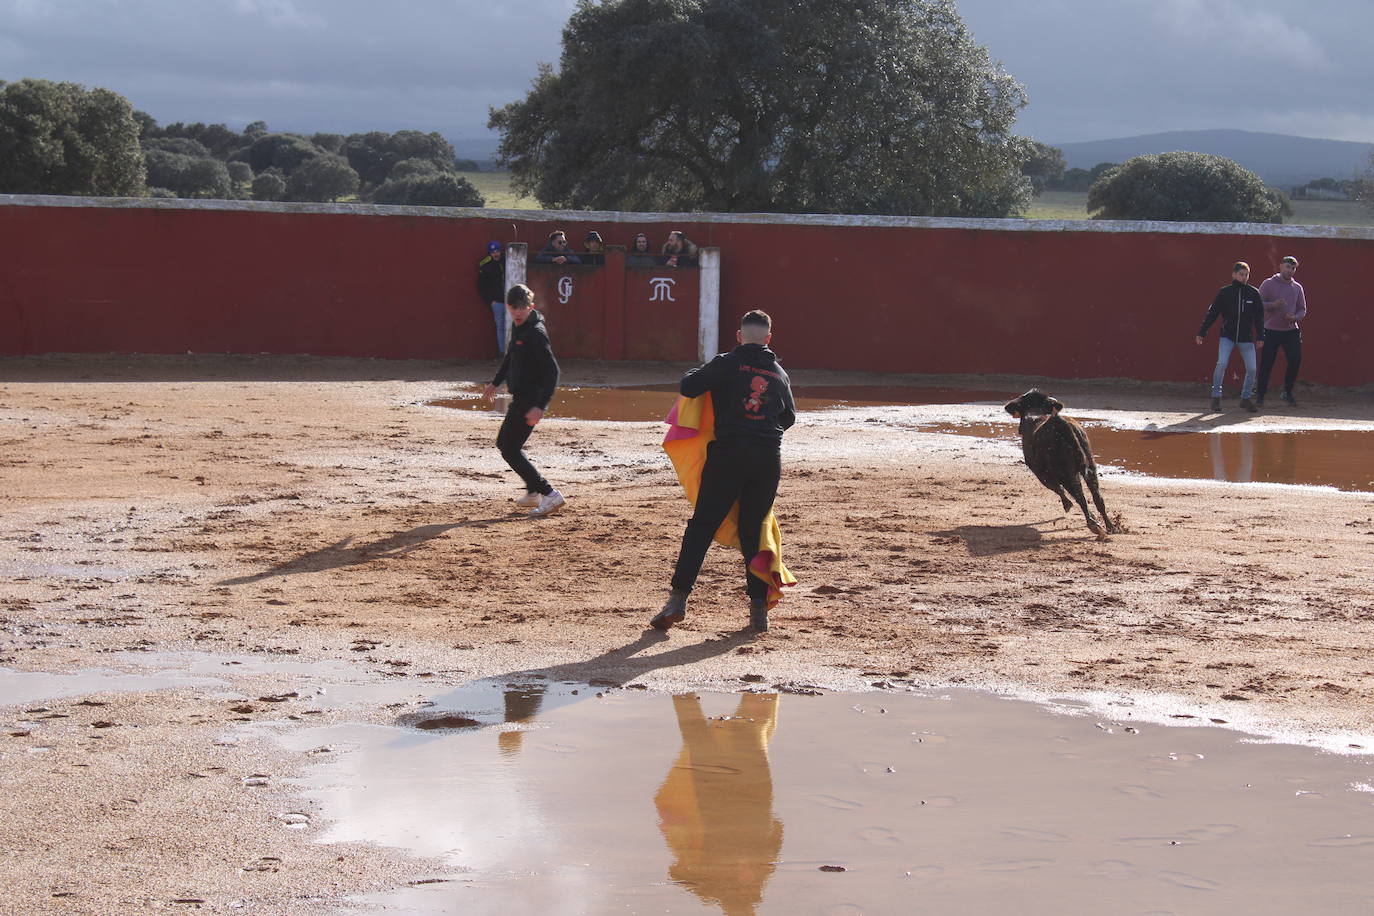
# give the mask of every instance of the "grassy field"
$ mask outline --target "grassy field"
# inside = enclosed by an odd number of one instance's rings
[[[1294,215],[1286,220],[1287,224],[1374,227],[1374,210],[1354,202],[1342,201],[1300,201],[1293,201]],[[533,198],[517,196],[511,187],[509,172],[465,172],[461,175],[473,183],[486,200],[486,206],[498,209],[539,209],[539,202]],[[1070,191],[1046,191],[1033,201],[1026,215],[1031,219],[1075,220],[1088,218],[1086,207],[1087,193]]]
[[[1292,202],[1294,214],[1284,221],[1289,225],[1314,225],[1374,227],[1374,209],[1367,208],[1356,202],[1342,201],[1297,200]],[[1032,219],[1088,219],[1086,207],[1087,193],[1070,191],[1046,191],[1033,201],[1026,215]]]
[[[485,199],[487,207],[497,209],[540,209],[539,202],[533,198],[518,196],[512,188],[509,172],[462,172],[458,174],[473,184]]]

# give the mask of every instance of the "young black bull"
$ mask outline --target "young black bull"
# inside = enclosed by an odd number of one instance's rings
[[[1083,512],[1088,528],[1096,535],[1103,531],[1089,509],[1083,492],[1081,479],[1086,482],[1107,531],[1116,534],[1121,528],[1110,519],[1100,492],[1096,467],[1086,432],[1075,420],[1058,415],[1065,405],[1035,388],[1005,404],[1005,411],[1018,418],[1025,462],[1041,483],[1060,496],[1065,511],[1072,510],[1071,495]]]

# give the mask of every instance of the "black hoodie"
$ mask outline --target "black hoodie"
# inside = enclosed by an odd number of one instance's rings
[[[1233,279],[1231,284],[1220,289],[1209,308],[1197,333],[1198,337],[1205,337],[1208,330],[1218,316],[1223,317],[1219,334],[1236,342],[1253,342],[1261,339],[1264,319],[1262,301],[1259,291],[1248,284]]]
[[[524,323],[513,326],[511,341],[492,384],[497,387],[504,381],[516,404],[546,408],[556,389],[559,377],[559,367],[553,354],[542,315],[532,308]]]
[[[713,403],[716,439],[723,442],[740,441],[780,446],[783,432],[795,423],[795,408],[788,376],[772,350],[760,344],[744,344],[727,353],[720,354],[708,363],[687,373],[680,383],[680,393],[687,397],[696,397],[710,391]]]

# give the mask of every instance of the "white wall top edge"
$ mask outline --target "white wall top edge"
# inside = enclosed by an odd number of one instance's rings
[[[831,214],[726,213],[650,213],[578,210],[514,210],[479,208],[175,199],[171,198],[109,198],[0,194],[0,206],[227,211],[464,219],[478,218],[534,222],[597,222],[605,224],[660,222],[785,225],[840,227],[885,227],[935,229],[971,229],[1018,232],[1056,232],[1199,234],[1374,240],[1374,228],[1362,227],[1147,221],[1048,220],[938,217],[874,216]]]

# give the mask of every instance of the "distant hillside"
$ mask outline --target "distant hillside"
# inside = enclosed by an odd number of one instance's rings
[[[1289,189],[1323,177],[1348,179],[1369,166],[1373,144],[1227,129],[1199,131],[1179,131],[1116,139],[1059,144],[1068,166],[1089,169],[1101,162],[1121,162],[1138,155],[1175,151],[1192,151],[1223,156],[1234,160],[1260,176],[1266,183]]]

